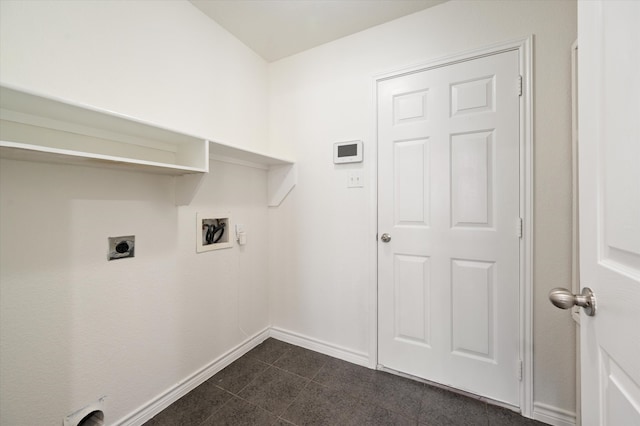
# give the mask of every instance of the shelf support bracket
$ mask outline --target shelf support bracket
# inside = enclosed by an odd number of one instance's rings
[[[271,166],[268,171],[267,181],[268,189],[268,207],[278,207],[297,183],[297,168],[296,164],[289,164],[291,165]]]

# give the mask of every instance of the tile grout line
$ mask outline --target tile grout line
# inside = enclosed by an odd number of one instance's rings
[[[287,349],[271,363],[256,356],[253,356],[256,361],[264,364],[268,367],[258,374],[242,388],[237,393],[237,394],[227,390],[217,385],[214,385],[235,397],[255,407],[273,415],[277,418],[274,423],[281,419],[295,426],[296,425],[282,416],[288,409],[298,398],[311,381],[311,379],[294,373],[275,365],[278,361],[284,357],[287,353],[291,351],[291,347]],[[246,399],[240,395],[241,392],[272,368],[295,376],[306,380],[305,386],[301,390],[293,401],[279,414],[277,414],[258,405]],[[231,398],[216,411],[217,412],[229,402],[233,398]],[[211,417],[210,415],[207,419]]]
[[[288,370],[279,366],[273,365],[272,367],[276,369],[285,373],[293,375],[299,378],[301,378],[305,380],[313,381],[313,378],[306,377],[296,373]],[[317,373],[313,376],[317,375]]]
[[[289,403],[286,407],[278,417],[292,424],[297,425],[285,417],[283,417],[291,406],[299,399],[301,395],[307,388],[311,382],[311,379],[306,379],[308,380],[304,387],[303,387],[290,404]]]
[[[364,395],[360,396],[361,395],[346,392],[346,394],[358,402],[364,404],[369,404],[373,406],[401,416],[409,420],[414,421],[417,426],[420,422],[420,411],[422,407],[422,403],[424,395],[425,385],[424,383],[420,383],[421,389],[420,401],[417,413],[415,414],[415,418],[407,416],[406,414],[400,411],[393,409],[387,408],[379,404],[368,401]],[[371,374],[372,378],[376,373],[384,373],[384,372],[377,370],[372,369]],[[322,383],[312,380],[317,384],[322,386],[328,389],[332,389],[332,388]],[[320,371],[313,377],[315,378]]]
[[[218,413],[235,397],[249,404],[267,412],[271,413],[270,411],[263,408],[247,400],[240,395],[241,392],[263,375],[271,368],[275,366],[263,360],[256,356],[249,356],[260,364],[264,364],[266,368],[258,374],[244,386],[240,389],[236,393],[224,388],[214,382],[214,386],[221,390],[230,395],[230,398],[209,416],[199,424],[201,425]],[[284,355],[283,353],[278,359]],[[247,354],[242,356],[246,356]]]
[[[215,386],[222,390],[227,394],[229,395],[229,398],[219,407],[215,410],[208,416],[199,423],[200,426],[205,424],[208,420],[214,416],[219,412],[231,401],[234,396],[232,393],[226,390],[221,388],[218,386],[214,384],[214,386]]]
[[[241,396],[228,391],[223,389],[226,392],[232,396],[219,408],[202,422],[199,424],[202,425],[207,420],[222,410],[222,408],[226,406],[234,397],[250,405],[259,409],[275,416],[276,420],[281,417],[272,412],[248,400]]]
[[[323,364],[313,376],[312,378],[304,378],[308,381],[298,394],[293,400],[282,412],[278,417],[279,418],[295,425],[296,424],[292,422],[287,419],[288,418],[283,417],[292,405],[299,399],[302,394],[309,386],[313,382],[313,378],[315,378],[321,369],[326,365],[327,361],[326,360]],[[303,377],[298,375],[297,375],[299,377]],[[290,374],[294,374],[296,373],[292,373]],[[282,370],[285,371],[287,370]]]
[[[259,377],[263,374],[271,367],[270,365],[259,360],[256,360],[259,362],[266,365],[267,366],[264,370],[259,373],[254,377],[244,386],[236,392],[234,392],[216,383],[213,383],[214,386],[222,390],[227,393],[231,394],[232,396],[236,396],[240,397],[240,392],[241,392],[248,386],[252,383]],[[215,375],[208,379],[211,380]]]
[[[264,364],[268,366],[262,371],[258,374],[244,386],[240,389],[238,390],[237,394],[232,392],[229,393],[231,393],[239,397],[240,397],[240,393],[253,383],[260,377],[264,375],[269,369],[273,367],[272,365],[265,363]]]

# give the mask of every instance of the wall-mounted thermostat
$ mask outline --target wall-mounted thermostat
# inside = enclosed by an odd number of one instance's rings
[[[334,164],[354,163],[363,161],[363,145],[362,141],[348,141],[346,142],[338,142],[334,144]]]

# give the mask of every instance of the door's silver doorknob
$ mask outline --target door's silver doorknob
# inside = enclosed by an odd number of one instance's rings
[[[594,316],[596,312],[596,300],[595,296],[590,288],[584,287],[580,295],[576,295],[564,288],[554,288],[549,293],[549,298],[553,305],[562,309],[568,309],[574,306],[579,306],[584,308],[585,313],[589,316]]]
[[[391,239],[391,236],[387,233],[383,233],[381,237],[382,242],[388,243]]]

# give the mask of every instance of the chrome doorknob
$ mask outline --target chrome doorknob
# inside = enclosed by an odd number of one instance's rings
[[[568,309],[574,306],[578,306],[583,307],[587,316],[594,316],[596,312],[596,301],[595,296],[590,288],[584,287],[580,295],[576,295],[564,288],[554,288],[549,293],[549,298],[553,305],[562,309]]]
[[[387,233],[383,233],[381,237],[382,242],[388,243],[391,239],[391,236]]]

